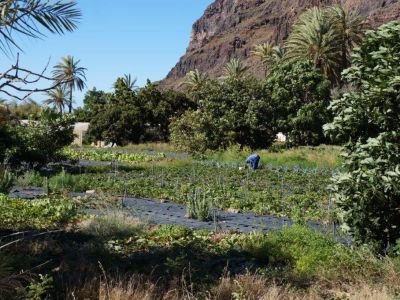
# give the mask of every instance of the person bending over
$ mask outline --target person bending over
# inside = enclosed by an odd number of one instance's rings
[[[260,157],[258,154],[254,154],[250,156],[246,159],[246,166],[248,166],[254,170],[257,170],[259,165]]]

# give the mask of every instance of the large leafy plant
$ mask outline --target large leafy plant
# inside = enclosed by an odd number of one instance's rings
[[[271,120],[272,110],[269,103],[261,97],[262,89],[260,85],[251,78],[236,78],[232,73],[231,76],[227,77],[220,81],[213,81],[201,87],[202,92],[197,94],[198,108],[194,111],[188,111],[179,118],[174,119],[170,127],[172,143],[181,149],[191,152],[203,152],[208,149],[224,149],[233,144],[237,144],[241,146],[248,146],[252,148],[263,148],[271,145],[275,137],[272,128]]]
[[[288,136],[291,143],[295,145],[317,145],[326,141],[323,132],[323,124],[327,123],[330,119],[330,115],[328,109],[330,98],[330,90],[331,84],[329,80],[325,79],[310,61],[304,60],[285,63],[275,67],[266,81],[264,86],[265,90],[264,95],[271,104],[273,108],[273,119],[276,133],[281,132]]]
[[[6,152],[5,159],[9,162],[14,163],[18,163],[22,161],[32,163],[38,163],[43,164],[52,161],[56,159],[60,150],[73,142],[74,135],[73,132],[73,126],[74,120],[72,116],[68,115],[63,115],[50,110],[44,110],[41,115],[38,121],[31,120],[28,124],[9,127],[10,133],[13,139]]]
[[[347,93],[341,98],[332,102],[330,108],[336,116],[333,122],[325,126],[326,132],[336,138],[347,141],[344,153],[346,170],[334,178],[333,196],[338,206],[343,223],[343,227],[360,243],[373,243],[382,250],[394,243],[400,236],[400,57],[400,22],[392,22],[382,26],[376,31],[368,32],[366,38],[360,48],[355,50],[353,57],[353,66],[344,73],[344,77],[352,87],[353,91]]]

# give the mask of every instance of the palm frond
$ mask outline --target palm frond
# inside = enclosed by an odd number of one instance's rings
[[[43,29],[53,34],[61,34],[75,30],[81,17],[81,10],[77,8],[77,1],[71,1],[61,0],[57,1],[37,0],[1,0],[0,5],[1,16],[0,23],[0,47],[3,52],[10,53],[15,48],[22,50],[19,44],[16,40],[16,35],[26,36],[32,38],[39,38],[45,35]]]
[[[244,78],[247,74],[249,67],[242,63],[241,59],[232,58],[229,63],[227,63],[224,69],[223,74],[224,74],[223,78],[233,80],[240,80]]]

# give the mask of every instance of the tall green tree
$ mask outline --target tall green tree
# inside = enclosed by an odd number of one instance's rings
[[[265,67],[265,74],[267,75],[272,67],[276,64],[280,62],[282,59],[284,54],[284,50],[280,47],[275,45],[274,43],[268,42],[256,46],[252,52],[250,53],[253,55],[259,58],[264,65]]]
[[[56,88],[46,93],[47,97],[47,99],[45,99],[43,103],[48,106],[51,106],[58,111],[58,112],[63,113],[64,110],[67,103],[67,100],[64,88],[61,86],[57,86]]]
[[[83,107],[73,110],[76,117],[77,121],[84,122],[89,122],[99,113],[104,109],[104,107],[108,102],[111,95],[95,88],[87,91],[84,97],[83,102]]]
[[[352,67],[345,71],[344,76],[347,83],[352,86],[352,90],[339,99],[332,101],[330,107],[335,116],[333,122],[325,126],[326,132],[334,138],[345,142],[344,149],[344,171],[334,178],[333,191],[333,198],[337,205],[343,229],[353,236],[359,244],[369,243],[374,244],[382,252],[389,246],[394,244],[400,237],[400,104],[400,22],[392,22],[382,26],[378,30],[368,32],[360,48],[355,49],[352,58]]]
[[[187,89],[189,93],[194,94],[202,90],[209,80],[207,73],[203,73],[198,70],[200,69],[196,69],[187,73],[185,79],[181,84],[182,85]]]
[[[239,81],[245,78],[249,69],[249,67],[244,64],[240,59],[234,58],[233,58],[226,64],[223,70],[223,79],[231,80],[235,81]]]
[[[171,118],[178,117],[183,114],[186,110],[195,108],[196,104],[182,93],[170,90],[166,91],[161,91],[157,84],[153,83],[148,80],[146,86],[138,90],[137,96],[140,100],[138,101],[146,108],[146,127],[145,140],[168,141],[169,137],[169,127]]]
[[[54,66],[53,74],[55,79],[60,82],[63,82],[64,87],[68,92],[69,96],[68,103],[68,112],[72,114],[73,102],[73,92],[76,90],[82,91],[86,86],[85,82],[86,80],[85,73],[87,69],[79,66],[80,60],[75,61],[74,57],[70,56],[63,57],[59,63]]]
[[[95,105],[95,110],[96,114],[92,115],[91,122],[88,132],[89,138],[93,141],[99,140],[111,143],[111,144],[122,145],[129,142],[138,143],[143,136],[145,128],[146,116],[145,106],[139,102],[140,100],[130,84],[122,77],[117,79],[114,85],[114,92],[105,98],[101,98],[107,102]]]
[[[354,46],[360,43],[363,35],[365,25],[364,20],[356,10],[350,11],[340,6],[334,6],[326,8],[315,7],[307,11],[300,16],[293,26],[285,47],[287,51],[285,55],[287,59],[308,59],[313,62],[314,66],[320,70],[328,79],[335,83],[340,83],[340,74],[350,63],[350,53]]]
[[[125,82],[125,83],[131,90],[135,90],[137,88],[136,84],[137,82],[137,78],[134,78],[130,75],[132,74],[126,74],[122,77]]]
[[[328,110],[330,99],[330,93],[331,83],[321,73],[316,70],[311,62],[306,60],[301,60],[296,62],[292,61],[276,66],[266,80],[264,86],[265,90],[263,95],[273,108],[273,114],[272,121],[275,133],[282,132],[288,137],[288,141],[293,145],[318,145],[326,141],[323,131],[323,125],[331,120],[330,114]]]
[[[365,34],[365,31],[367,27],[367,23],[364,17],[362,17],[359,11],[355,9],[352,10],[346,9],[343,6],[337,5],[327,9],[327,14],[333,24],[334,29],[340,34],[340,38],[342,55],[342,61],[341,68],[345,69],[351,66],[351,55],[352,51],[356,46],[360,45]]]
[[[320,70],[328,78],[335,80],[340,77],[341,53],[341,37],[339,33],[335,28],[333,23],[327,15],[327,11],[323,8],[319,7],[314,7],[301,15],[294,24],[290,35],[285,46],[287,50],[286,57],[289,59],[308,59],[313,62],[314,66]]]
[[[251,78],[240,79],[229,79],[210,82],[201,93],[202,97],[198,103],[198,108],[194,110],[188,110],[182,116],[173,120],[170,127],[171,133],[171,140],[174,145],[186,151],[193,152],[203,152],[209,149],[223,149],[231,145],[249,146],[253,148],[258,148],[269,147],[275,138],[272,129],[271,118],[272,120],[272,110],[268,101],[264,101],[261,95],[262,89],[259,83],[255,80]]]

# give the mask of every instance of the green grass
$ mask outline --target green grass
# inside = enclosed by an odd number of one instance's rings
[[[340,151],[341,151],[340,147],[334,146],[320,146],[318,147],[302,147],[278,151],[280,152],[274,152],[267,150],[251,150],[246,148],[241,151],[236,147],[232,147],[224,151],[211,153],[207,154],[205,158],[222,162],[240,162],[244,163],[246,158],[253,153],[257,153],[261,156],[261,165],[268,165],[276,167],[291,167],[314,168],[338,168],[341,164]]]

